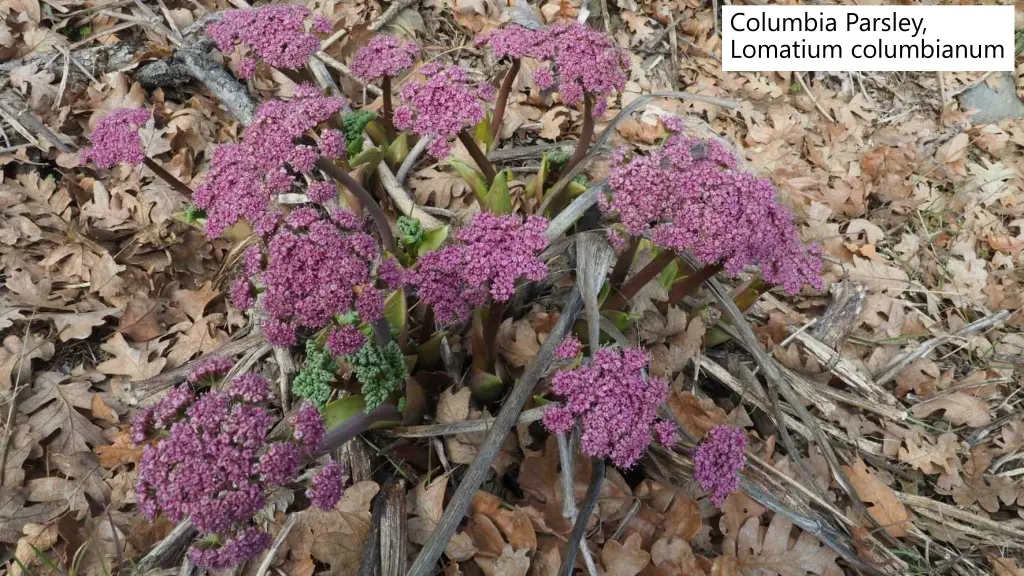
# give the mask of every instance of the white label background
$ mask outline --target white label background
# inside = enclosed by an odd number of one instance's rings
[[[1014,71],[1014,6],[723,6],[723,71]],[[877,45],[879,40],[888,45],[910,44],[919,45],[922,40],[934,47],[937,39],[944,45],[998,45],[1003,47],[1004,58],[973,59],[915,58],[900,59],[876,58],[854,58],[851,53],[855,44]],[[736,19],[739,27],[745,28],[747,19],[761,20],[762,12],[769,18],[802,18],[805,13],[818,18],[821,13],[836,20],[836,32],[740,32],[733,29],[732,18],[738,12],[745,15]],[[733,57],[734,52],[741,55],[743,45],[790,45],[795,41],[803,44],[804,39],[808,45],[841,45],[843,58],[753,58]],[[906,32],[860,32],[859,27],[847,32],[847,13],[855,13],[861,18],[900,18],[923,18],[922,32],[915,38],[913,26]]]

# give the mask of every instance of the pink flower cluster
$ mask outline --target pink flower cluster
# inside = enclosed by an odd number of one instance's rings
[[[473,308],[483,305],[487,300],[488,293],[495,301],[506,301],[514,294],[516,281],[522,277],[535,281],[543,280],[547,273],[547,266],[537,257],[547,245],[546,231],[547,219],[530,215],[524,223],[517,215],[498,216],[488,213],[479,213],[474,216],[470,223],[456,234],[459,244],[426,254],[419,258],[417,268],[409,274],[409,283],[417,288],[420,300],[431,306],[438,321],[444,323],[467,319]]]
[[[205,537],[189,551],[194,564],[213,569],[230,567],[255,556],[270,544],[270,536],[255,525],[253,518],[264,505],[266,491],[294,482],[298,478],[304,463],[323,437],[323,423],[316,409],[304,407],[293,420],[294,439],[267,444],[267,436],[276,421],[264,404],[270,397],[270,382],[257,374],[245,374],[234,378],[226,391],[209,391],[197,397],[189,385],[223,376],[231,362],[213,361],[204,365],[189,382],[172,390],[158,403],[140,412],[133,423],[131,437],[136,443],[157,442],[146,445],[140,465],[136,493],[140,511],[152,520],[161,512],[175,523],[187,517]],[[333,508],[341,494],[341,474],[323,477],[311,487],[314,502],[326,509]]]
[[[627,51],[617,46],[611,38],[577,21],[559,23],[550,28],[549,39],[554,53],[553,64],[560,81],[559,91],[562,101],[570,105],[577,105],[588,95],[595,100],[595,115],[600,116],[606,107],[606,96],[614,91],[621,91],[625,86],[631,64]],[[534,78],[541,90],[548,88],[547,80],[554,78],[550,73],[542,73]]]
[[[335,316],[355,310],[362,321],[371,322],[383,316],[384,296],[375,285],[371,266],[379,258],[379,249],[373,237],[365,232],[361,221],[354,213],[335,209],[328,218],[315,208],[300,208],[291,212],[285,221],[270,238],[262,253],[257,247],[246,254],[243,262],[244,276],[238,280],[232,290],[236,305],[251,305],[255,303],[250,280],[263,289],[263,310],[268,316],[261,325],[269,344],[281,347],[293,346],[297,341],[296,330],[302,328],[317,330],[334,324]],[[328,338],[328,345],[332,348],[352,348],[354,335],[335,329]]]
[[[312,15],[309,9],[300,5],[268,5],[258,8],[226,11],[219,21],[210,24],[207,28],[207,33],[214,41],[222,52],[228,53],[237,46],[249,49],[269,65],[279,68],[296,69],[305,65],[311,55],[319,50],[320,43],[316,36],[306,32],[306,22]],[[319,34],[329,34],[333,28],[329,19],[317,15],[312,21],[312,29]],[[247,56],[239,65],[239,77],[250,78],[255,70],[256,60]]]
[[[821,290],[821,261],[816,247],[805,247],[800,240],[791,213],[778,201],[773,183],[736,168],[736,158],[718,142],[693,139],[681,134],[673,134],[661,148],[645,156],[635,156],[627,162],[620,157],[608,180],[613,193],[599,201],[603,212],[617,214],[627,230],[634,235],[649,233],[655,243],[670,250],[691,252],[704,264],[721,264],[729,275],[737,275],[749,264],[759,264],[766,281],[782,285],[789,293],[796,293],[805,283]],[[678,128],[677,122],[670,122],[670,126]]]
[[[721,507],[726,497],[739,488],[739,473],[746,465],[746,436],[743,430],[725,425],[720,425],[710,430],[705,438],[698,446],[694,457],[695,471],[695,478],[704,490],[710,493],[710,498],[714,506]]]
[[[571,336],[564,339],[555,349],[555,357],[561,359],[576,359],[582,350],[582,344],[576,337]]]
[[[89,138],[93,146],[82,151],[81,157],[84,162],[91,160],[100,168],[107,169],[120,164],[138,165],[144,161],[145,156],[139,130],[151,117],[150,112],[144,109],[133,109],[125,108],[114,111],[100,119]]]
[[[291,191],[296,182],[296,172],[308,172],[312,170],[319,156],[336,157],[344,153],[344,147],[337,147],[335,130],[324,130],[319,148],[295,142],[346,106],[345,99],[324,97],[312,86],[301,85],[295,89],[295,98],[288,101],[270,101],[258,107],[253,124],[246,130],[241,143],[221,145],[214,153],[211,168],[204,182],[195,191],[193,203],[207,212],[206,233],[211,236],[217,236],[240,219],[245,219],[259,235],[267,236],[273,232],[280,216],[270,208],[273,195]],[[337,194],[332,185],[322,186],[327,183],[314,183],[309,190],[315,201],[329,200]]]
[[[528,57],[540,59],[549,58],[553,55],[554,46],[550,41],[548,29],[532,29],[516,24],[511,24],[491,31],[476,41],[477,46],[489,46],[496,58],[520,59]]]
[[[419,54],[419,47],[412,41],[403,41],[387,35],[380,34],[375,36],[365,45],[357,51],[349,67],[353,75],[365,82],[371,82],[385,76],[394,77],[402,70],[412,65],[413,61]]]
[[[648,354],[640,348],[615,349],[602,347],[594,355],[591,363],[572,370],[559,372],[552,378],[551,391],[565,399],[564,405],[546,410],[543,419],[545,426],[553,433],[568,433],[577,417],[582,426],[581,447],[583,453],[591,457],[610,458],[615,465],[628,469],[637,462],[652,440],[652,435],[657,435],[659,442],[667,444],[675,440],[675,428],[657,420],[657,407],[667,399],[668,385],[660,379],[646,377],[644,372],[649,360]]]
[[[493,99],[494,91],[489,84],[478,85],[472,82],[464,69],[453,66],[444,67],[439,62],[423,66],[420,71],[426,78],[422,81],[406,83],[401,93],[405,103],[394,110],[394,125],[400,130],[410,130],[423,137],[436,136],[427,150],[435,157],[444,158],[449,154],[452,146],[449,139],[457,135],[463,128],[473,126],[483,120],[486,114],[485,102]]]

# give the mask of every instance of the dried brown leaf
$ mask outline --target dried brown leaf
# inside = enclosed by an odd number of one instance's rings
[[[102,430],[76,409],[91,409],[93,394],[90,383],[86,381],[74,381],[64,384],[68,376],[54,372],[44,372],[39,375],[33,385],[31,395],[18,404],[19,411],[28,416],[28,423],[34,431],[42,437],[49,437],[56,432],[57,433],[48,443],[48,450],[54,453],[65,454],[91,451],[92,447],[104,445],[109,442],[102,436]]]
[[[322,511],[314,506],[296,514],[296,523],[279,550],[278,557],[282,559],[289,557],[283,564],[282,570],[288,574],[296,574],[313,559],[329,566],[327,573],[333,576],[353,576],[357,573],[362,553],[363,544],[369,531],[371,518],[370,505],[379,488],[375,482],[364,481],[347,488],[342,498],[332,511]]]
[[[641,548],[642,540],[639,534],[633,533],[628,536],[624,544],[611,540],[605,543],[601,551],[601,561],[605,569],[605,576],[637,576],[650,562],[652,555]]]
[[[953,392],[953,393],[925,401],[915,405],[911,409],[912,414],[918,418],[924,418],[939,410],[944,410],[943,419],[957,426],[966,425],[973,428],[984,427],[991,423],[991,416],[989,412],[988,405],[983,399],[961,392]]]
[[[836,564],[837,554],[810,534],[801,531],[796,539],[790,537],[794,525],[782,515],[775,515],[767,527],[762,527],[758,519],[752,518],[745,522],[735,540],[735,548],[724,550],[725,554],[737,558],[740,574],[754,573],[766,575],[803,576],[810,574],[821,576],[842,576],[843,570]]]
[[[858,495],[868,505],[868,512],[890,535],[897,538],[906,536],[910,523],[910,516],[908,510],[897,498],[893,490],[881,482],[873,471],[868,470],[863,460],[858,459],[853,466],[843,466],[842,469],[849,479],[851,484]]]

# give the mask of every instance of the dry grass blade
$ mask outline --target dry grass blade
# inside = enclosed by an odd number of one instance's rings
[[[593,349],[600,342],[600,311],[598,297],[606,275],[614,256],[614,252],[608,243],[601,235],[591,232],[575,235],[577,260],[577,284],[580,288],[584,304],[584,308],[588,329],[588,341]]]

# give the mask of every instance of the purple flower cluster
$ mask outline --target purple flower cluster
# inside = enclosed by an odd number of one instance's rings
[[[720,425],[710,430],[705,438],[698,446],[694,457],[695,471],[695,478],[704,490],[710,493],[710,498],[714,506],[721,507],[726,497],[739,488],[739,473],[746,465],[746,436],[743,430],[725,425]]]
[[[137,444],[158,440],[146,446],[140,464],[136,492],[140,511],[152,520],[161,512],[175,523],[187,517],[206,538],[190,550],[190,558],[198,565],[211,568],[231,566],[256,555],[269,544],[269,536],[256,527],[253,518],[264,505],[266,491],[295,481],[302,469],[305,456],[311,453],[314,438],[318,444],[323,435],[323,423],[314,407],[311,412],[304,407],[293,419],[294,439],[267,444],[267,436],[276,421],[263,403],[270,398],[270,382],[257,374],[245,374],[234,378],[226,391],[209,391],[197,397],[188,386],[215,373],[205,369],[185,384],[174,389],[157,404],[139,413],[133,425],[132,438]],[[321,478],[321,490],[341,493],[341,476]]]
[[[206,233],[216,237],[240,219],[246,219],[258,234],[266,236],[273,232],[280,216],[269,207],[273,195],[291,191],[296,179],[294,173],[311,171],[320,155],[334,158],[344,153],[344,146],[337,146],[335,131],[326,129],[321,137],[322,146],[315,147],[295,142],[347,105],[343,98],[322,97],[312,86],[301,86],[294,91],[296,97],[288,101],[270,101],[258,107],[253,124],[246,130],[241,143],[218,146],[213,156],[211,168],[203,184],[196,189],[193,202],[207,212]],[[311,188],[311,194],[321,200],[335,197],[326,187]],[[239,287],[238,296],[244,295]]]
[[[378,244],[364,229],[359,218],[351,212],[335,209],[328,219],[316,208],[300,208],[291,212],[283,224],[270,236],[263,253],[246,254],[243,265],[245,275],[241,282],[252,281],[263,288],[263,310],[267,315],[261,326],[269,343],[281,347],[293,346],[297,341],[296,328],[318,329],[333,325],[335,315],[355,310],[363,321],[372,322],[382,316],[384,303],[383,293],[374,285],[371,266],[379,256]],[[354,345],[354,336],[342,329],[331,333],[328,345],[334,349]],[[250,290],[239,284],[236,291],[247,294],[240,298],[244,303],[254,303]]]
[[[576,359],[582,350],[582,344],[576,337],[570,336],[563,340],[555,349],[555,357],[561,359]]]
[[[150,112],[144,109],[133,109],[125,108],[114,111],[100,119],[89,138],[93,146],[82,151],[81,156],[83,163],[91,160],[100,168],[107,169],[122,163],[135,166],[142,163],[145,158],[142,141],[138,131],[151,117]]]
[[[535,216],[528,217],[524,223],[517,215],[498,216],[488,213],[479,213],[474,216],[470,223],[456,234],[459,244],[426,254],[419,258],[417,268],[409,274],[409,283],[417,287],[419,298],[433,309],[435,316],[439,322],[445,323],[467,319],[472,309],[485,304],[488,294],[496,301],[506,301],[514,294],[516,280],[522,277],[535,281],[543,280],[547,273],[547,267],[537,256],[547,246],[546,229],[548,220]]]
[[[606,213],[616,213],[627,230],[634,235],[649,233],[653,241],[660,246],[675,251],[691,251],[703,264],[721,264],[729,275],[737,275],[749,264],[759,264],[766,281],[782,285],[789,293],[796,293],[805,283],[821,290],[821,261],[816,247],[805,247],[800,240],[791,213],[778,201],[773,183],[736,168],[736,158],[716,141],[703,141],[674,133],[661,148],[645,156],[635,156],[627,162],[621,156],[609,177],[612,195],[601,199],[601,209]]]
[[[476,41],[477,46],[489,46],[496,58],[521,59],[525,57],[530,57],[539,59],[550,58],[553,54],[554,45],[550,41],[549,32],[545,29],[532,29],[516,24],[512,24],[493,30]]]
[[[548,40],[554,56],[552,62],[560,81],[559,89],[562,101],[570,105],[576,105],[583,101],[585,96],[590,96],[596,102],[594,114],[600,116],[606,107],[606,96],[614,91],[621,91],[625,86],[631,64],[628,52],[616,45],[610,37],[576,21],[556,23],[548,32]],[[553,75],[549,72],[543,72],[533,77],[541,89],[549,88]]]
[[[648,353],[638,348],[617,349],[601,348],[594,354],[592,362],[574,370],[558,372],[552,379],[551,390],[565,399],[564,405],[547,410],[542,418],[545,425],[552,433],[565,433],[571,428],[575,418],[579,419],[582,427],[581,446],[583,453],[591,457],[610,458],[617,466],[628,469],[637,462],[652,440],[652,434],[656,434],[660,443],[667,443],[674,440],[674,428],[670,429],[657,420],[657,408],[667,398],[668,386],[663,380],[645,377],[644,371],[649,361]]]
[[[269,65],[279,68],[296,69],[305,65],[311,55],[319,50],[320,43],[316,36],[306,32],[306,22],[313,14],[305,6],[293,5],[268,5],[258,8],[226,11],[219,21],[210,24],[206,31],[221,51],[227,53],[237,46],[249,49]],[[329,34],[332,29],[331,21],[321,16],[315,16],[310,27],[319,34]],[[249,78],[255,70],[256,60],[247,56],[240,64],[238,72],[241,77]]]
[[[331,460],[313,476],[306,494],[312,504],[323,510],[332,510],[343,495],[343,471],[341,466],[337,461]]]
[[[387,35],[380,34],[375,36],[365,45],[357,51],[349,67],[353,75],[365,82],[370,82],[386,76],[391,77],[395,76],[401,71],[411,66],[414,60],[419,55],[420,49],[413,41],[403,41]]]
[[[449,139],[457,135],[463,128],[473,126],[483,120],[486,114],[485,102],[491,100],[494,94],[493,88],[487,84],[479,85],[472,82],[464,69],[452,66],[444,67],[438,62],[423,67],[419,71],[426,77],[423,81],[407,83],[401,93],[405,103],[394,111],[394,126],[401,130],[410,130],[423,137],[436,136],[427,150],[435,157],[444,158],[449,154],[452,146]]]

